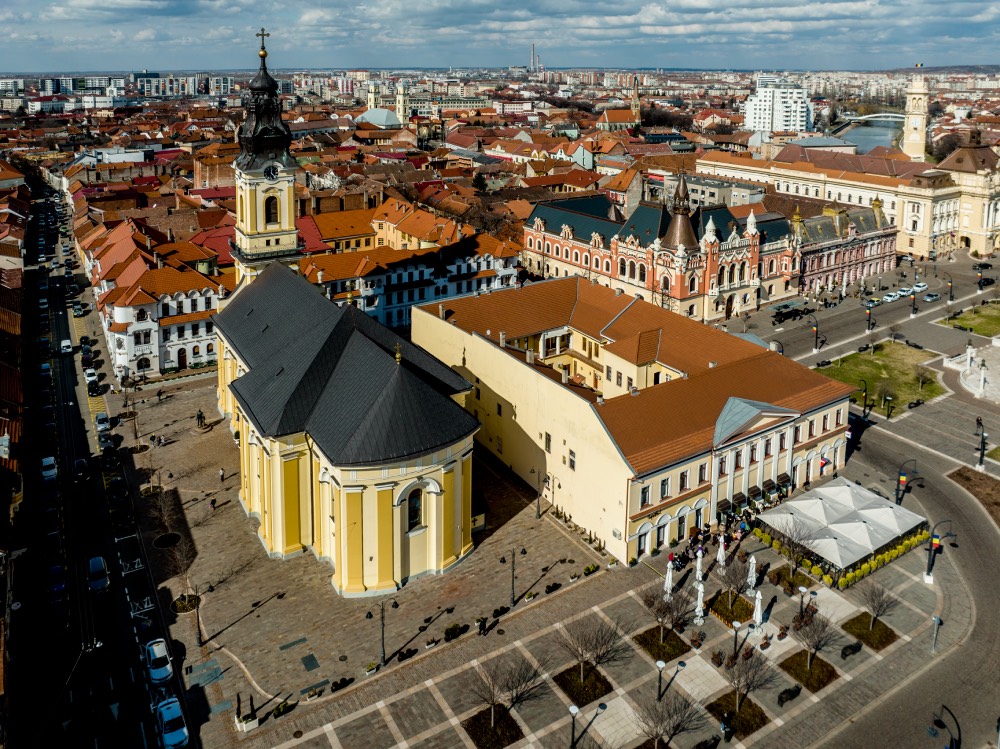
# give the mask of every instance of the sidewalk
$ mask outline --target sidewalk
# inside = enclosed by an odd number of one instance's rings
[[[479,710],[468,688],[478,661],[504,649],[525,658],[553,657],[552,675],[571,664],[556,642],[558,628],[575,619],[593,616],[627,620],[632,634],[656,624],[639,602],[635,591],[648,584],[660,586],[665,553],[637,567],[605,570],[571,584],[569,576],[591,563],[606,563],[577,532],[547,513],[535,519],[533,491],[496,476],[488,463],[477,461],[476,470],[491,509],[492,533],[476,539],[476,552],[447,574],[414,580],[394,595],[400,608],[385,610],[387,668],[373,676],[364,676],[367,663],[379,660],[379,611],[371,621],[364,616],[378,599],[342,599],[330,588],[329,569],[308,554],[284,561],[268,559],[237,499],[236,452],[225,423],[210,418],[211,432],[192,433],[197,409],[215,415],[214,380],[193,379],[164,388],[164,401],[143,390],[138,404],[140,440],[156,433],[168,442],[139,456],[139,468],[158,470],[164,486],[179,491],[187,527],[197,552],[186,577],[203,595],[200,617],[208,645],[198,646],[194,614],[177,614],[171,628],[176,670],[184,675],[191,728],[204,747],[310,747],[471,746],[459,723]],[[961,621],[963,589],[946,581],[929,589],[920,579],[923,557],[912,552],[878,573],[877,578],[901,594],[906,603],[886,621],[905,637],[878,656],[866,651],[843,663],[832,650],[823,655],[842,676],[822,693],[823,710],[808,693],[780,708],[776,696],[790,681],[754,696],[773,723],[746,741],[745,745],[802,746],[827,729],[827,710],[848,711],[861,693],[869,703],[887,686],[924,665],[924,649],[906,646],[927,636],[930,613],[947,610],[953,622]],[[603,670],[616,689],[604,698],[609,710],[594,722],[587,735],[600,746],[629,746],[638,742],[630,707],[636,695],[655,687],[657,672],[650,658],[636,646],[624,661]],[[732,631],[710,616],[703,627],[709,638],[702,648],[684,656],[688,667],[678,674],[673,686],[706,703],[728,690],[723,675],[709,660],[712,650],[732,646]],[[541,699],[515,712],[528,746],[565,746],[569,730],[568,698],[547,682]],[[858,612],[856,594],[820,589],[820,609],[840,621]],[[772,622],[790,623],[798,604],[765,581],[761,588]],[[456,623],[473,626],[478,615],[490,618],[488,637],[469,635],[425,649],[428,639],[442,640],[445,626]],[[236,733],[233,722],[238,697],[245,713],[252,693],[263,723],[249,734]],[[512,569],[498,560],[523,543],[529,553],[517,557],[515,611],[508,613]],[[757,553],[759,565],[779,563],[775,553],[751,539],[748,550]],[[711,727],[673,742],[683,749],[717,732]],[[270,717],[269,711],[283,698],[298,704],[288,716]],[[770,659],[786,654],[793,644],[790,638],[764,652]],[[177,578],[166,582],[172,598],[182,591]],[[319,700],[304,702],[310,688],[322,689]],[[952,646],[950,634],[939,641],[940,651]],[[529,588],[539,594],[531,603],[522,598]],[[844,475],[869,481],[849,466]],[[218,468],[225,467],[226,480],[219,482]],[[952,601],[938,598],[947,589]],[[708,582],[706,598],[717,586]]]

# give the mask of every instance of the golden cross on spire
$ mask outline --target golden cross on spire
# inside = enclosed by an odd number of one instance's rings
[[[395,345],[395,357],[397,364],[401,363],[402,356],[401,351],[401,344],[397,341]]]
[[[262,27],[259,33],[254,35],[261,38],[261,48],[264,49],[264,44],[265,38],[270,36],[270,33],[267,33],[264,27]]]

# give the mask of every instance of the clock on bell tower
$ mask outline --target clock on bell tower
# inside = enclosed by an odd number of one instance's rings
[[[300,255],[295,217],[295,172],[298,164],[289,152],[292,136],[287,124],[282,120],[277,83],[266,69],[267,51],[263,40],[270,35],[262,28],[259,34],[261,45],[259,52],[260,66],[243,97],[246,118],[239,132],[240,153],[235,162],[237,209],[233,255],[236,262],[238,284],[250,281],[271,262],[295,263]]]

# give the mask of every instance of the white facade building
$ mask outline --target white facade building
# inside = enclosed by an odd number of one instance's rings
[[[799,132],[812,129],[812,113],[807,93],[799,86],[776,78],[762,76],[758,78],[756,91],[747,98],[745,106],[745,129],[753,131],[786,131]]]

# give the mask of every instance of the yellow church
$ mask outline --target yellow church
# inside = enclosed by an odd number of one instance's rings
[[[344,596],[374,595],[393,591],[418,575],[444,572],[472,550],[472,448],[479,422],[455,401],[472,388],[469,382],[417,346],[407,342],[350,304],[339,306],[291,269],[301,256],[294,224],[293,191],[295,162],[288,150],[292,135],[280,116],[276,83],[267,71],[262,41],[259,70],[243,99],[248,115],[239,135],[241,153],[236,162],[238,211],[234,252],[239,282],[236,291],[222,302],[215,320],[219,343],[218,406],[229,422],[240,451],[240,502],[248,515],[259,520],[258,537],[270,557],[281,558],[308,552],[332,566],[331,585]]]

